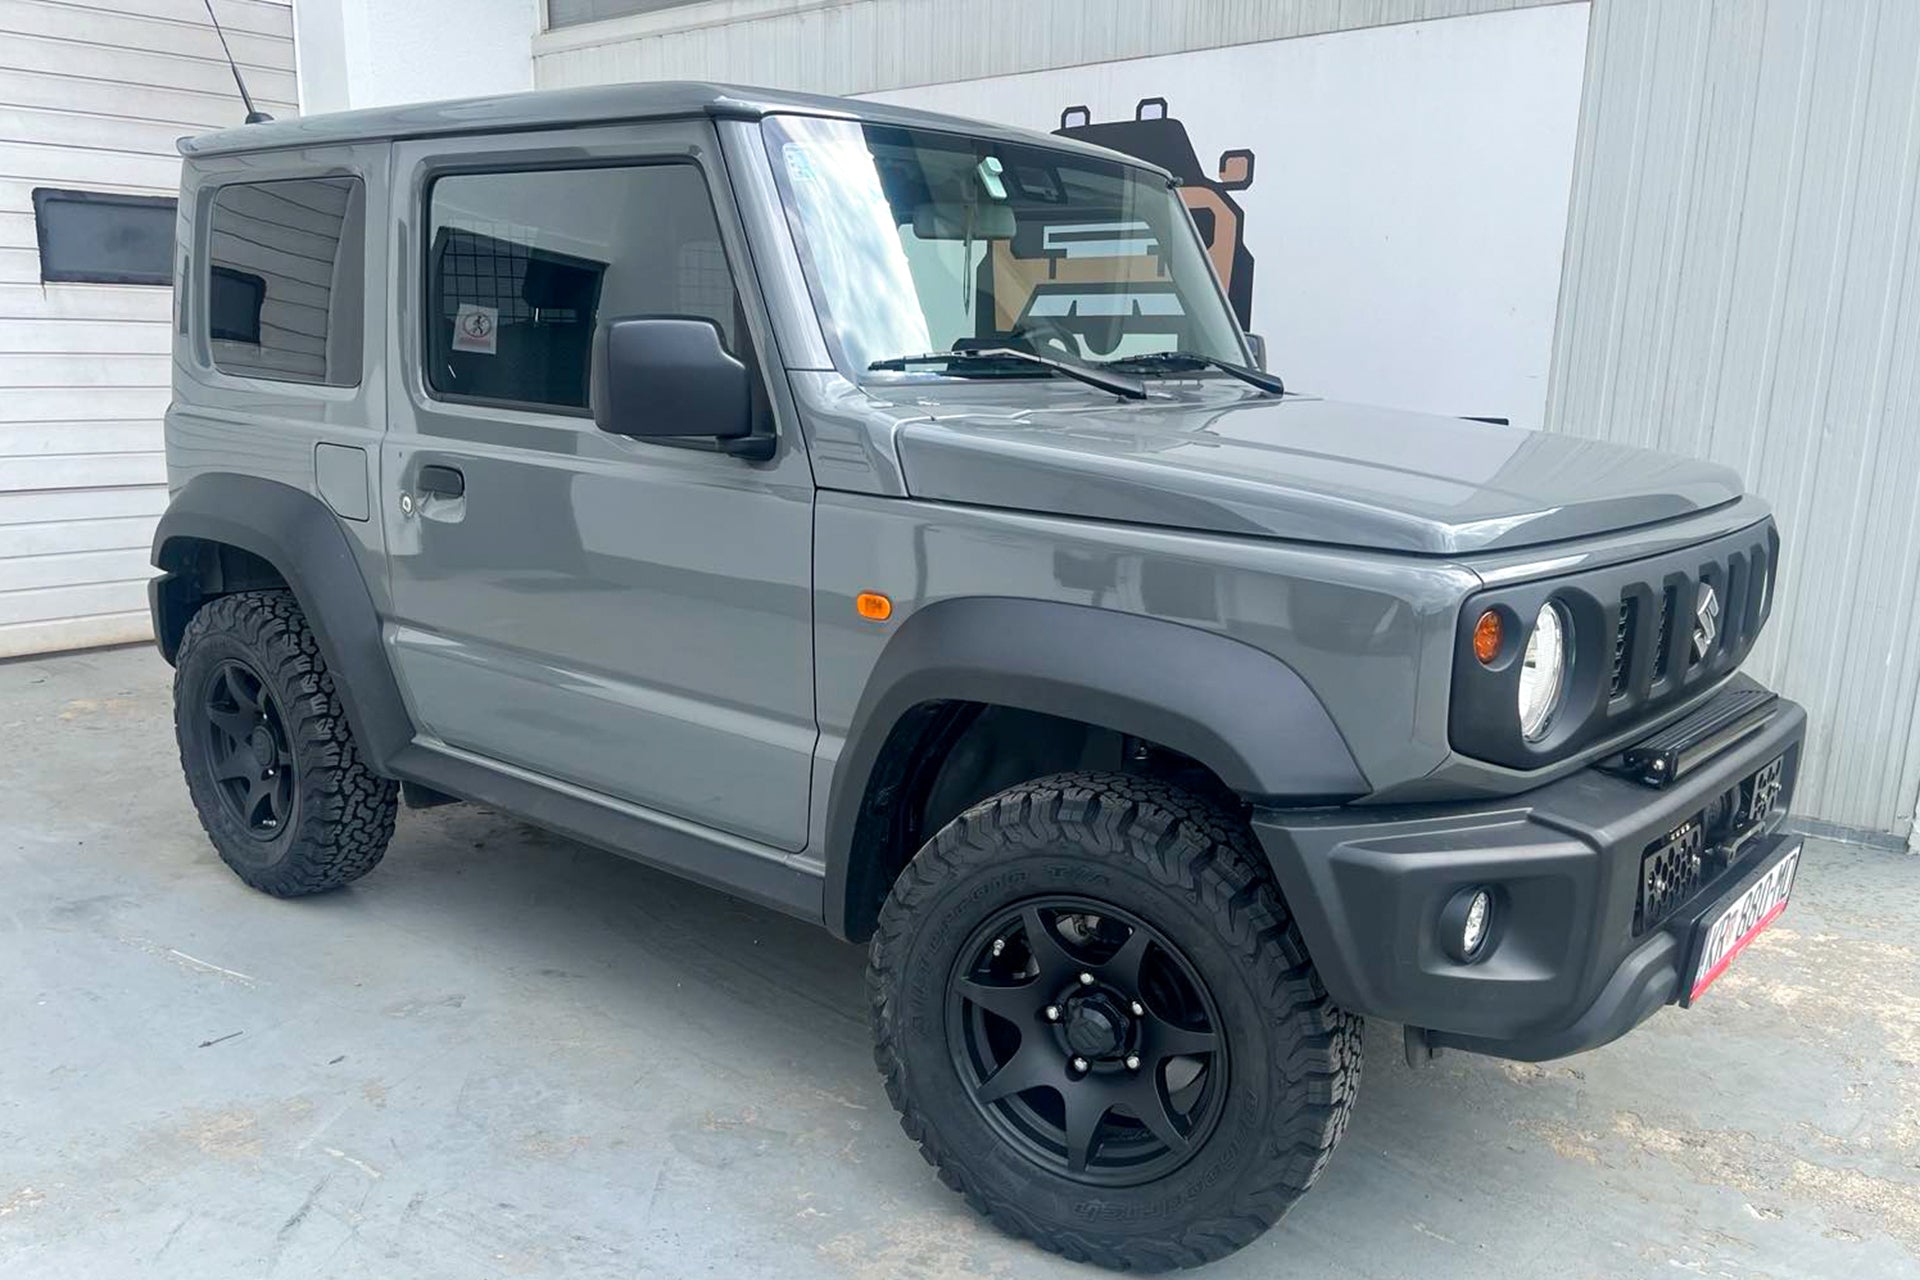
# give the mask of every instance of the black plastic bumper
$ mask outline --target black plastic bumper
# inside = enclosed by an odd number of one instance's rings
[[[1595,768],[1517,796],[1469,805],[1256,812],[1254,825],[1322,979],[1336,1001],[1353,1011],[1428,1030],[1428,1042],[1524,1061],[1556,1058],[1611,1041],[1680,996],[1695,923],[1722,890],[1779,846],[1785,806],[1795,783],[1806,718],[1800,706],[1780,699],[1765,724],[1662,791]],[[1654,844],[1777,758],[1785,761],[1781,803],[1741,846],[1730,866],[1698,887],[1670,916],[1635,936],[1643,855]],[[1439,917],[1454,894],[1479,885],[1493,890],[1492,934],[1471,963],[1458,962],[1440,944]]]

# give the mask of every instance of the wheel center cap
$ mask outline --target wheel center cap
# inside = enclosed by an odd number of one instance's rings
[[[1068,1044],[1077,1054],[1091,1058],[1113,1056],[1125,1046],[1127,1035],[1127,1017],[1105,996],[1096,996],[1073,1002],[1064,1032]]]
[[[260,766],[264,767],[272,763],[275,753],[271,735],[265,726],[255,726],[248,736],[249,749]]]

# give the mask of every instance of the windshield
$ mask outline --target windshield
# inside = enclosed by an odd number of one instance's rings
[[[763,124],[778,182],[821,318],[855,372],[863,376],[875,361],[940,351],[1007,347],[1082,361],[1178,351],[1236,363],[1247,357],[1183,204],[1159,174],[1065,151],[932,131],[815,117],[773,116]],[[1045,376],[1038,366],[1010,366],[1007,373]]]

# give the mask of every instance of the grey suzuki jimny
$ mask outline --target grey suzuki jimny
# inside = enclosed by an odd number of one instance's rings
[[[1163,170],[1085,143],[868,103],[699,84],[647,83],[253,124],[183,142],[173,400],[165,424],[172,499],[153,544],[152,620],[174,677],[178,745],[191,797],[219,855],[252,887],[286,897],[347,885],[382,858],[398,809],[468,799],[807,919],[869,949],[875,1060],[906,1132],[974,1208],[1050,1250],[1120,1269],[1197,1265],[1252,1241],[1315,1182],[1346,1125],[1360,1079],[1362,1017],[1402,1024],[1410,1058],[1445,1047],[1527,1061],[1566,1055],[1616,1039],[1667,1004],[1690,1005],[1787,902],[1801,846],[1782,830],[1804,736],[1805,713],[1737,671],[1770,614],[1781,547],[1767,508],[1720,466],[1500,425],[1343,404],[1285,391],[1231,313],[1176,184]]]

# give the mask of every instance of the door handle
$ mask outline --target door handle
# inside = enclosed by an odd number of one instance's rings
[[[452,499],[463,497],[465,490],[464,474],[455,467],[441,465],[424,465],[419,471],[417,484],[420,494]]]

